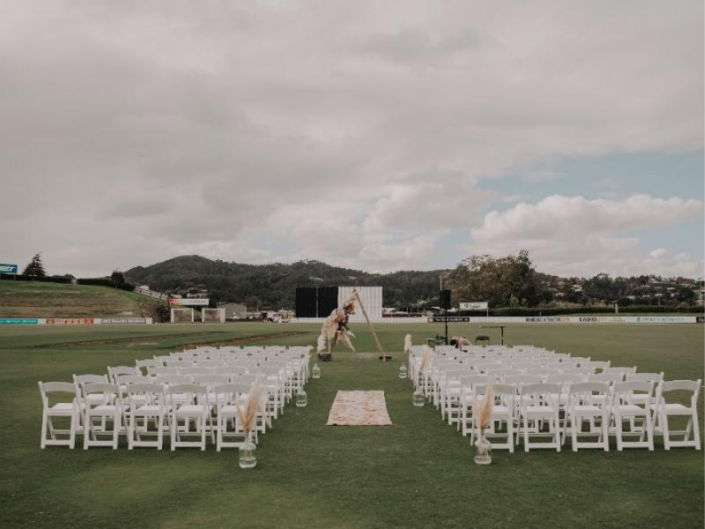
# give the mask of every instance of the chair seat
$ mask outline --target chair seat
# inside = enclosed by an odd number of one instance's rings
[[[553,406],[539,406],[534,405],[525,407],[525,413],[533,415],[541,414],[546,415],[552,415],[556,413],[556,408]]]
[[[90,411],[91,414],[102,413],[117,413],[120,408],[119,406],[106,404],[104,405],[100,405],[93,408]]]
[[[72,415],[75,411],[75,407],[73,403],[57,403],[49,408],[51,414],[54,415],[62,414],[63,415]]]
[[[615,411],[619,412],[620,415],[644,415],[647,413],[645,409],[637,405],[631,404],[624,404],[615,406]]]
[[[662,405],[660,407],[657,405],[651,405],[651,410],[657,410],[660,408],[664,409],[668,415],[691,415],[694,411],[690,408],[678,403],[672,403],[668,404]]]
[[[602,408],[598,406],[594,405],[577,405],[572,408],[573,411],[578,412],[597,412],[601,413],[602,412]]]
[[[141,414],[144,413],[160,413],[164,408],[158,405],[142,405],[133,411],[133,413]]]
[[[187,404],[178,407],[176,411],[177,415],[184,416],[200,416],[204,414],[208,414],[211,406],[207,406],[195,404]]]

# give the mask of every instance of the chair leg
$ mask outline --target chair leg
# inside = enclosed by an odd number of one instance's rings
[[[77,424],[78,421],[76,413],[72,413],[71,418],[70,425],[69,448],[73,450],[75,447],[75,443]]]
[[[696,450],[701,450],[701,446],[700,433],[699,429],[697,413],[695,410],[695,404],[692,409],[694,409],[692,417],[693,430],[693,434],[695,443]]]
[[[158,446],[157,448],[161,451],[163,447],[163,429],[164,417],[163,413],[160,413],[157,420],[157,430],[158,428],[157,435]]]
[[[660,417],[661,429],[663,436],[664,449],[668,451],[671,449],[670,433],[668,421],[668,416],[663,408],[662,408],[659,415]]]
[[[171,433],[170,437],[171,447],[171,451],[175,451],[176,447],[176,439],[178,427],[177,426],[177,417],[175,412],[173,411],[171,421]]]
[[[615,416],[615,422],[617,438],[617,447],[618,451],[623,451],[623,442],[622,437],[623,429],[622,420],[621,416]]]
[[[578,444],[577,428],[576,424],[582,424],[577,420],[581,418],[572,415],[570,416],[571,426],[571,430],[572,450],[576,453],[578,450],[577,442]]]
[[[647,409],[645,420],[645,424],[644,427],[646,431],[649,452],[654,450],[653,430],[651,418],[650,414]]]
[[[48,422],[47,412],[48,411],[44,410],[42,418],[42,431],[41,435],[40,448],[43,449],[46,447],[47,421]]]

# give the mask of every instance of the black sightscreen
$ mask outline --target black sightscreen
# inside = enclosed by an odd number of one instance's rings
[[[328,317],[334,309],[338,308],[338,287],[318,287],[318,317]]]
[[[304,287],[296,289],[295,311],[297,318],[309,317],[313,318],[317,317],[317,289],[314,287]]]

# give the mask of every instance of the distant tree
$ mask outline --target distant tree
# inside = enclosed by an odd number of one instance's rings
[[[494,258],[488,255],[478,256],[472,256],[466,259],[454,270],[448,276],[447,286],[453,291],[453,298],[459,301],[488,301],[491,307],[523,306],[530,307],[535,307],[542,301],[550,298],[550,294],[546,293],[539,283],[533,264],[526,250],[522,250],[518,256],[508,256],[500,258]]]
[[[23,275],[28,275],[28,276],[44,278],[46,274],[43,263],[41,259],[40,253],[37,253],[23,271]]]
[[[111,280],[114,284],[119,285],[123,284],[126,282],[123,273],[119,271],[116,270],[112,272],[111,276]]]

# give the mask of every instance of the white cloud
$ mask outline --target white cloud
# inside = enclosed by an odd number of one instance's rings
[[[703,148],[702,3],[681,1],[676,8],[660,2],[625,2],[617,12],[612,2],[498,4],[405,2],[305,3],[142,2],[64,1],[36,3],[4,1],[0,18],[0,117],[0,223],[27,235],[2,243],[9,258],[25,262],[39,249],[55,271],[97,275],[183,253],[202,251],[233,260],[295,259],[300,256],[381,269],[427,267],[449,230],[473,227],[489,201],[503,198],[478,189],[478,181],[523,168],[533,181],[559,178],[547,161],[568,157],[644,151],[677,152]],[[351,214],[330,223],[321,217]],[[515,189],[510,194],[526,196],[526,189]]]
[[[685,253],[669,258],[665,249],[661,248],[644,255],[640,249],[640,240],[624,233],[648,228],[678,224],[703,217],[703,202],[699,200],[674,198],[664,200],[638,194],[622,201],[598,199],[588,200],[581,196],[569,197],[554,195],[534,204],[521,203],[506,211],[493,211],[487,214],[481,226],[471,230],[472,242],[470,252],[481,254],[502,255],[515,254],[522,249],[527,249],[541,271],[565,275],[590,275],[600,271],[618,275],[649,273],[675,275],[702,276],[703,262]]]

